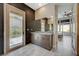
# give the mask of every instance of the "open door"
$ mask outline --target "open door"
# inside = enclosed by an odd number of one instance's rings
[[[25,12],[15,7],[8,4],[4,4],[4,53],[8,53],[10,51],[14,49],[25,45]]]

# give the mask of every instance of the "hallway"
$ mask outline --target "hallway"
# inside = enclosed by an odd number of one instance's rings
[[[59,41],[58,44],[57,53],[59,53],[59,55],[67,56],[71,55],[75,55],[73,52],[72,48],[72,44],[71,39],[72,41],[71,36],[64,36],[62,41]]]
[[[69,36],[65,36],[64,35],[63,40],[59,41],[58,45],[57,50],[51,49],[53,50],[49,51],[39,46],[33,44],[29,44],[25,46],[14,51],[9,53],[9,54],[6,55],[9,56],[72,56],[76,55],[72,52],[71,41],[71,37]]]

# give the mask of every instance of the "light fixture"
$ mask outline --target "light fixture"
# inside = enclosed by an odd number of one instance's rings
[[[53,16],[50,16],[50,18],[53,18]]]
[[[39,2],[38,6],[42,6],[41,2],[40,4]]]

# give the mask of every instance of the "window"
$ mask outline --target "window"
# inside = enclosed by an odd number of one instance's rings
[[[22,16],[19,15],[14,13],[10,13],[10,48],[14,48],[14,47],[18,46],[18,44],[22,45],[23,40],[22,39]]]
[[[63,26],[63,32],[70,32],[70,25],[68,24],[64,25]]]
[[[65,24],[61,25],[58,25],[58,32],[63,32],[61,31],[66,32],[70,32],[70,24]]]

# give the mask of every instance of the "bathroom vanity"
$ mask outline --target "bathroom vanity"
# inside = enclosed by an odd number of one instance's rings
[[[34,44],[38,45],[46,49],[51,50],[53,46],[53,33],[51,32],[32,32],[31,42]]]

